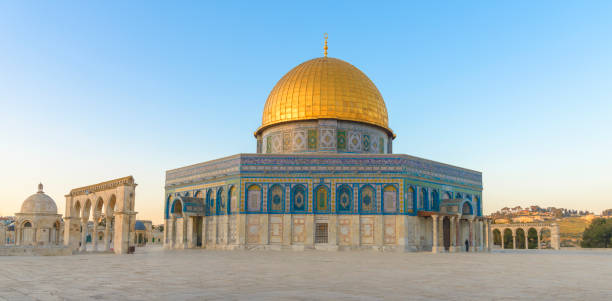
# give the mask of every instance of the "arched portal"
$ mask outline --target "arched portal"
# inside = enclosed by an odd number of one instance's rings
[[[505,229],[503,232],[503,248],[506,249],[513,249],[514,247],[513,237],[513,233],[511,229]]]
[[[450,250],[451,240],[451,236],[450,223],[451,225],[450,218],[446,215],[443,219],[443,242],[444,248],[447,252],[448,251]]]
[[[551,239],[551,231],[550,229],[546,227],[547,228],[542,228],[540,234],[540,241],[541,247],[542,249],[547,248],[552,248]]]
[[[527,233],[528,241],[528,249],[538,249],[538,245],[539,241],[538,232],[535,228],[529,228]]]
[[[516,242],[516,249],[527,249],[526,238],[526,233],[524,229],[520,228],[519,228],[515,230]]]
[[[495,245],[499,245],[503,250],[503,244],[501,231],[499,229],[495,229],[492,231],[493,237],[493,244]]]

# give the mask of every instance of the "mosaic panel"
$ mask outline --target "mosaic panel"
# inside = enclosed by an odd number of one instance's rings
[[[320,129],[320,144],[322,148],[335,148],[336,146],[336,139],[334,136],[335,131],[332,129],[328,129],[322,128],[324,129]]]
[[[293,188],[292,199],[292,207],[294,211],[305,211],[306,209],[306,191],[303,185],[297,185]]]
[[[383,195],[383,206],[384,212],[390,213],[398,211],[397,210],[397,190],[395,186],[389,185],[384,188]]]
[[[361,210],[365,212],[370,212],[374,211],[375,194],[373,189],[371,186],[367,185],[362,188],[361,191],[360,195],[361,199]]]
[[[370,150],[370,136],[368,135],[363,135],[362,141],[363,145],[363,149],[365,152],[369,152]]]
[[[272,138],[271,136],[267,136],[266,139],[266,153],[272,153]]]
[[[337,149],[340,151],[346,151],[347,147],[346,140],[346,131],[337,131]]]
[[[299,131],[295,131],[294,133],[293,140],[293,147],[294,151],[305,151],[307,148],[307,140],[306,133],[303,129]]]
[[[248,202],[247,206],[248,210],[248,211],[255,212],[260,211],[261,209],[261,189],[258,185],[253,185],[248,188],[247,198]]]
[[[283,133],[283,152],[287,152],[291,151],[291,132],[287,131],[286,131],[284,132]]]
[[[319,186],[316,192],[315,193],[316,199],[315,204],[316,202],[316,211],[319,212],[325,212],[329,211],[329,199],[328,190],[327,188],[323,186]]]
[[[385,138],[381,137],[379,139],[379,153],[382,154],[384,153],[384,139]]]
[[[349,186],[343,185],[338,191],[337,201],[338,205],[338,211],[341,212],[350,212],[351,206],[351,191]]]
[[[308,132],[308,149],[311,150],[316,150],[317,146],[317,130],[315,129],[309,129]]]
[[[270,211],[279,212],[283,211],[283,189],[281,185],[275,184],[277,185],[272,186],[268,194],[269,196],[270,207],[269,208]]]
[[[359,132],[351,132],[353,131],[349,132],[349,139],[348,143],[349,147],[349,151],[360,151],[361,149],[361,136]]]

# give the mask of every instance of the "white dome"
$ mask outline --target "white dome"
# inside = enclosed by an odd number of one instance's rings
[[[52,198],[45,194],[42,189],[43,185],[39,183],[39,188],[38,193],[32,195],[25,200],[22,204],[20,213],[37,214],[35,213],[52,214],[57,214],[57,208],[56,204]]]

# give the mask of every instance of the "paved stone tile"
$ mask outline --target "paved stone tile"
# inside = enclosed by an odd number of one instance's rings
[[[426,300],[430,299],[463,300],[579,300],[612,299],[612,253],[580,250],[560,251],[499,252],[476,254],[453,254],[301,251],[211,251],[201,250],[165,251],[158,247],[139,248],[136,255],[89,254],[59,257],[0,257],[0,300],[246,300]]]

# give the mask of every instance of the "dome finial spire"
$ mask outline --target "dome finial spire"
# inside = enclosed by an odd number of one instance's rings
[[[328,34],[326,33],[324,33],[324,57],[327,57],[328,46],[327,44]]]
[[[39,183],[38,188],[38,193],[43,193],[43,184],[41,183]]]

